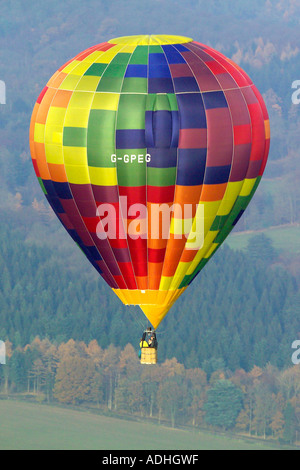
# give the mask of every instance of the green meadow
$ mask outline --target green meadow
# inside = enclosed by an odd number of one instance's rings
[[[233,233],[226,239],[226,243],[230,246],[231,249],[238,250],[246,250],[248,242],[252,237],[260,233],[263,233],[270,238],[273,242],[274,248],[280,252],[283,252],[287,254],[300,254],[300,225],[289,225],[285,226],[270,228],[266,229],[259,232],[249,232]]]
[[[0,400],[0,450],[153,450],[269,450],[268,444],[244,439],[227,437],[206,432],[173,429],[146,422],[135,422],[93,414],[89,412],[11,400]]]

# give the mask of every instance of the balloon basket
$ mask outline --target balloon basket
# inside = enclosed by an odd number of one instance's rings
[[[149,365],[156,364],[157,364],[157,350],[154,348],[142,348],[141,351],[141,364]]]

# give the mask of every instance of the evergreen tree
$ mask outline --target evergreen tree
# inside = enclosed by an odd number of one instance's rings
[[[25,354],[20,351],[16,350],[13,354],[10,361],[10,381],[13,386],[14,391],[18,392],[22,391],[26,388],[27,384],[27,379],[28,371],[26,367],[25,358]]]
[[[296,419],[295,410],[291,403],[289,402],[288,402],[285,408],[284,413],[284,429],[282,441],[289,444],[293,444],[295,443],[296,435]]]
[[[241,390],[228,380],[220,380],[215,385],[215,386],[208,391],[207,398],[203,408],[205,412],[205,419],[206,423],[215,426],[228,430],[233,428],[240,413],[243,407],[243,398]]]
[[[259,260],[268,264],[271,264],[274,260],[276,256],[276,252],[273,246],[272,240],[264,234],[256,235],[250,238],[249,243],[248,241],[247,251],[253,260],[258,261]]]

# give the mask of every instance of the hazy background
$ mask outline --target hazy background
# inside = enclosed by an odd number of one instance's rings
[[[222,437],[211,434],[206,430],[230,430],[248,437],[289,444],[299,441],[300,429],[299,367],[292,364],[292,343],[300,337],[300,184],[299,145],[300,105],[292,104],[292,82],[300,79],[300,0],[116,0],[90,0],[86,2],[75,0],[0,0],[0,80],[6,82],[6,105],[0,104],[0,340],[6,341],[7,364],[0,367],[0,448],[100,448],[104,449],[265,448],[257,441],[245,442],[228,435]],[[187,36],[217,49],[240,64],[251,77],[263,95],[270,114],[272,138],[270,156],[266,171],[255,197],[234,232],[172,309],[159,330],[159,364],[153,369],[139,365],[137,354],[139,339],[146,324],[145,318],[138,308],[123,306],[69,238],[47,204],[34,174],[29,151],[28,136],[31,113],[36,99],[52,74],[67,61],[86,48],[115,37],[139,34],[171,34]],[[157,424],[192,426],[192,432],[167,430]],[[116,416],[130,418],[134,423],[115,421]],[[72,409],[76,405],[90,408],[88,413]],[[147,425],[135,421],[147,417]],[[51,405],[41,407],[36,401]]]
[[[280,367],[290,364],[291,345],[300,331],[299,323],[300,303],[299,295],[300,263],[299,218],[300,187],[299,144],[300,105],[292,105],[292,82],[300,78],[299,22],[300,0],[209,0],[155,0],[81,1],[77,0],[51,1],[1,0],[0,5],[0,80],[5,81],[7,89],[6,105],[0,105],[0,237],[1,241],[0,264],[0,338],[10,340],[15,347],[33,340],[37,335],[59,342],[71,339],[88,341],[95,338],[103,348],[111,343],[124,347],[129,340],[135,347],[146,320],[137,308],[125,308],[93,270],[54,217],[44,198],[32,169],[28,143],[28,130],[32,109],[39,93],[52,74],[64,63],[81,51],[95,44],[118,36],[140,34],[172,34],[185,35],[219,50],[239,63],[253,79],[266,100],[271,120],[272,142],[269,160],[263,180],[248,210],[228,240],[227,248],[221,249],[170,313],[161,330],[161,359],[175,356],[186,364],[201,366],[213,357],[222,360],[227,367],[251,369],[254,364],[263,366],[270,361]],[[169,335],[175,342],[167,341]]]

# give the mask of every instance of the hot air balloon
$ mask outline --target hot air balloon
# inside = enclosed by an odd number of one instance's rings
[[[255,192],[263,174],[269,152],[270,132],[268,113],[262,97],[246,73],[234,62],[212,48],[185,37],[161,35],[147,35],[116,38],[87,49],[59,69],[49,81],[39,97],[33,111],[30,133],[31,155],[36,174],[48,202],[67,231],[106,282],[126,305],[139,305],[155,330],[171,307],[210,259],[241,217]]]

